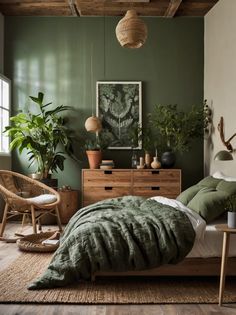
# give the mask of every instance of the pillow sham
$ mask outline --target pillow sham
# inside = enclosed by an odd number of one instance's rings
[[[208,223],[212,221],[221,215],[225,212],[227,198],[231,195],[236,194],[236,182],[231,182],[216,178],[212,176],[208,176],[195,185],[182,192],[176,199],[181,202],[186,206],[196,212]]]
[[[203,187],[189,203],[188,203],[187,207],[195,211],[196,212],[208,223],[212,221],[221,215],[225,212],[225,203],[228,196],[227,192],[215,190],[214,188],[207,187]]]

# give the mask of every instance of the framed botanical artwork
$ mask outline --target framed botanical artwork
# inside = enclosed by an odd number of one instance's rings
[[[142,126],[142,100],[141,81],[124,82],[108,81],[109,82],[99,81],[96,86],[96,113],[102,122],[103,130],[109,138],[109,149],[132,149],[132,140],[130,136],[130,130],[138,125]],[[141,149],[141,142],[138,147]]]

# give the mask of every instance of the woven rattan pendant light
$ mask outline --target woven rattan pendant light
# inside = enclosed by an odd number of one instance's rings
[[[92,116],[89,117],[85,122],[85,129],[89,132],[97,133],[101,131],[102,128],[102,124],[100,119],[93,114],[93,65],[92,61],[93,57],[93,48],[91,45],[91,61],[90,66],[91,74],[91,102],[92,112]]]
[[[116,36],[118,40],[122,47],[133,48],[140,48],[145,43],[147,36],[147,28],[144,22],[137,15],[136,11],[132,9],[133,10],[128,10],[124,17],[118,23],[116,29]]]

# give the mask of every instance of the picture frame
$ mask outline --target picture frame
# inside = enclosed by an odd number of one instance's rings
[[[102,120],[103,132],[105,132],[109,138],[110,145],[107,149],[134,149],[131,137],[130,136],[130,130],[136,126],[142,126],[142,81],[97,81],[96,86],[96,115]],[[142,149],[142,144],[140,141],[137,148],[136,146],[135,149]]]

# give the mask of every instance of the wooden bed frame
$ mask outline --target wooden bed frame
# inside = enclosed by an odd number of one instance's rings
[[[139,271],[115,272],[97,272],[92,275],[92,282],[97,278],[95,277],[116,276],[124,276],[122,277],[129,276],[220,276],[221,258],[186,258],[181,262],[175,265],[164,265],[160,267],[152,269]],[[227,263],[227,275],[236,276],[236,257],[229,257]]]

